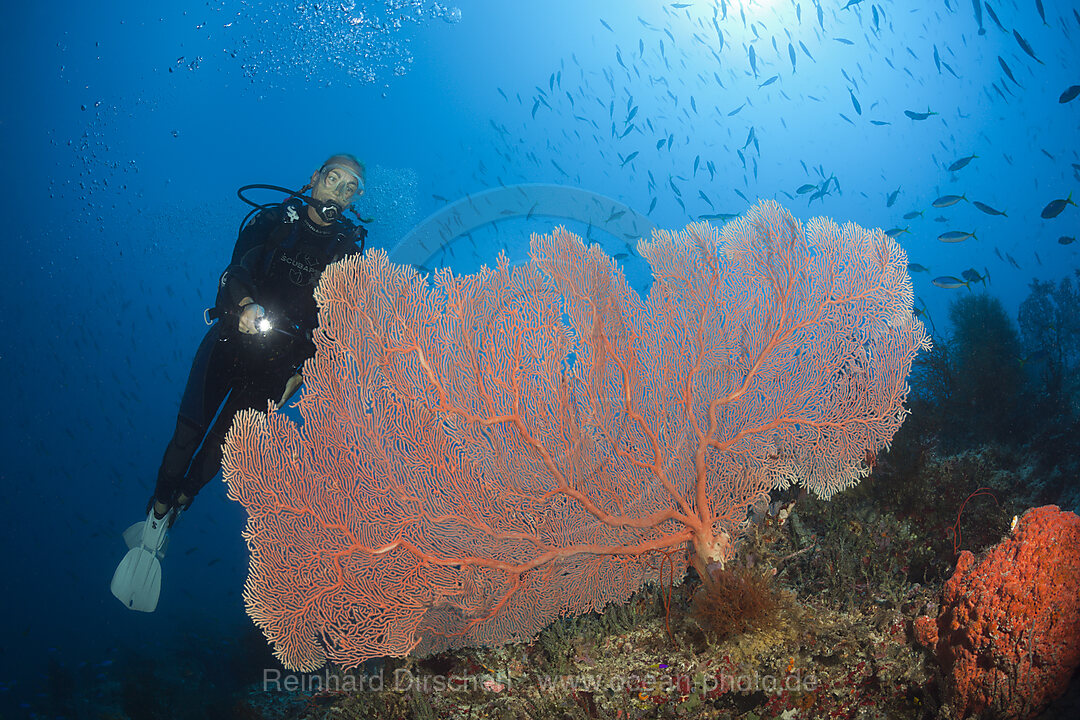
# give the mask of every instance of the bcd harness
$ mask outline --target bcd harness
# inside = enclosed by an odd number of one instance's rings
[[[263,256],[260,277],[267,277],[279,250],[284,247],[293,247],[297,244],[300,223],[299,219],[290,219],[279,224],[270,234],[263,246]],[[351,241],[358,243],[360,255],[364,253],[364,243],[367,233],[366,228],[353,224],[344,218],[336,222],[342,228],[329,237],[321,255],[325,261],[323,268],[343,257],[342,246]],[[219,290],[215,305],[204,310],[204,320],[207,325],[225,316],[235,314],[236,310],[226,306],[221,290],[225,285],[225,273],[219,282]],[[284,218],[290,217],[288,210],[303,209],[303,204],[286,202]]]

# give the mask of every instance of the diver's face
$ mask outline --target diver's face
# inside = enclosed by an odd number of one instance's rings
[[[342,166],[335,166],[320,172],[316,172],[312,177],[312,197],[316,200],[321,202],[332,201],[343,208],[348,206],[356,197],[363,194],[363,188],[359,176],[349,168]]]

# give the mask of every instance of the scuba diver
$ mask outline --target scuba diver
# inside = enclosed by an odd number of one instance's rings
[[[151,613],[156,607],[160,590],[160,560],[164,555],[168,529],[221,468],[222,443],[236,413],[248,407],[263,411],[271,400],[280,408],[302,384],[302,364],[316,352],[311,335],[317,324],[317,310],[313,292],[325,267],[345,257],[363,252],[366,229],[344,218],[343,211],[364,191],[365,167],[353,155],[337,154],[327,159],[299,192],[268,185],[248,185],[237,191],[241,199],[255,207],[243,221],[230,264],[220,276],[215,307],[205,312],[209,328],[196,353],[180,406],[175,431],[164,453],[153,495],[148,503],[146,520],[133,524],[123,535],[130,549],[113,575],[111,592],[130,609]],[[278,190],[290,195],[284,202],[261,206],[245,197],[244,191],[254,188]]]

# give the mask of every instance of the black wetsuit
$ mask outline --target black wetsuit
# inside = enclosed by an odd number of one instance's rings
[[[326,228],[312,223],[302,202],[294,201],[260,212],[240,234],[230,264],[219,281],[216,311],[220,319],[211,326],[198,348],[181,402],[176,428],[159,469],[154,499],[171,506],[181,493],[191,499],[220,471],[223,439],[236,413],[249,407],[265,411],[268,400],[280,400],[288,380],[316,350],[310,338],[317,323],[317,308],[312,294],[323,270],[331,263],[361,251],[356,243],[367,231],[337,221]],[[248,296],[264,307],[275,328],[289,329],[289,335],[275,331],[250,335],[239,332],[240,301]]]

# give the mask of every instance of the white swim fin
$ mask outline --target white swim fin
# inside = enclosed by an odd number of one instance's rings
[[[160,561],[164,556],[168,541],[168,530],[177,514],[176,508],[171,508],[163,518],[157,518],[151,508],[146,520],[135,523],[124,532],[124,538],[129,550],[115,571],[111,583],[111,593],[130,609],[142,612],[153,612],[156,608],[160,593],[161,575]]]

